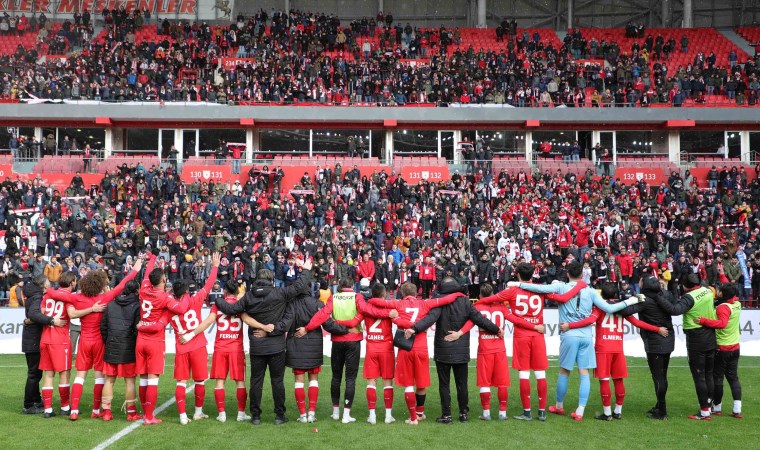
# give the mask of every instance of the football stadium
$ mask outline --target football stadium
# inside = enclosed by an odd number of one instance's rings
[[[6,448],[251,448],[275,444],[288,448],[484,448],[495,447],[751,448],[758,439],[760,346],[760,1],[655,0],[416,0],[15,0],[0,3],[0,394],[0,440]]]

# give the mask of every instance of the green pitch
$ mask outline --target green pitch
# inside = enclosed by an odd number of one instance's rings
[[[470,372],[470,422],[465,424],[439,425],[433,421],[441,412],[434,366],[431,360],[433,386],[429,390],[426,405],[427,420],[415,428],[402,423],[407,416],[402,390],[396,387],[393,413],[398,422],[390,425],[379,423],[373,426],[366,423],[367,414],[364,379],[357,380],[357,390],[352,414],[358,422],[346,425],[331,420],[330,371],[328,359],[320,377],[320,394],[316,424],[295,423],[298,414],[292,392],[294,376],[287,371],[285,381],[289,424],[274,427],[269,381],[265,382],[263,425],[255,427],[248,423],[237,423],[234,383],[227,383],[227,424],[215,422],[216,410],[213,398],[213,381],[206,382],[206,400],[204,410],[211,418],[184,426],[180,424],[174,404],[157,416],[165,421],[159,426],[140,427],[117,441],[111,448],[147,449],[240,448],[262,448],[398,449],[403,448],[470,449],[515,447],[536,448],[599,448],[693,449],[756,448],[760,434],[760,389],[756,384],[760,374],[760,358],[743,357],[740,364],[744,400],[743,411],[745,418],[740,420],[727,416],[717,417],[711,422],[690,421],[686,416],[697,411],[696,396],[685,357],[671,360],[668,397],[670,420],[653,421],[645,417],[645,412],[654,405],[652,382],[644,359],[630,357],[623,420],[611,422],[593,421],[593,415],[601,410],[597,381],[592,379],[592,391],[584,422],[576,423],[568,417],[549,415],[548,422],[522,422],[510,418],[521,411],[517,373],[512,371],[507,423],[496,421],[497,401],[494,388],[492,396],[492,422],[477,420],[481,410],[473,360]],[[123,383],[118,382],[113,402],[115,420],[107,423],[89,418],[93,378],[91,373],[86,381],[79,422],[71,422],[61,416],[49,419],[21,414],[26,369],[23,355],[0,355],[0,438],[2,450],[24,448],[90,449],[105,441],[129,425],[119,407],[123,401]],[[162,377],[159,389],[159,405],[173,398],[172,359],[168,356],[166,376]],[[576,372],[571,378],[569,393],[564,403],[568,414],[577,404],[578,377]],[[549,388],[549,405],[553,404],[557,362],[552,360],[548,374]],[[384,419],[382,391],[378,390],[378,423]],[[727,384],[723,410],[731,412],[732,400]],[[188,393],[188,415],[193,411],[193,394]],[[535,382],[532,378],[534,414],[536,410]],[[56,411],[59,404],[57,389],[53,400]],[[458,414],[454,392],[453,413]]]

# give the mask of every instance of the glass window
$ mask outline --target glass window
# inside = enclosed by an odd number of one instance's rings
[[[749,138],[750,150],[750,157],[752,161],[756,161],[760,160],[760,132],[750,132]]]
[[[21,136],[34,136],[34,127],[0,127],[0,148],[5,149],[9,149],[9,140],[12,135]]]
[[[680,134],[680,146],[681,152],[691,154],[710,154],[717,155],[718,149],[725,145],[725,135],[723,131],[682,131]]]
[[[377,138],[380,134],[372,136],[370,130],[319,130],[315,129],[312,134],[313,144],[313,154],[318,155],[330,155],[343,156],[349,154],[349,148],[353,149],[354,156],[361,156],[366,157],[370,151],[370,142],[371,138]],[[373,152],[377,144],[373,142]]]
[[[512,154],[524,154],[525,147],[524,142],[525,136],[524,132],[508,131],[479,131],[477,136],[484,138],[485,140],[490,146],[495,155]]]
[[[618,154],[649,154],[654,153],[653,148],[654,144],[651,131],[616,131],[616,146]]]
[[[99,150],[105,148],[105,129],[99,128],[65,128],[58,128],[57,143],[59,148],[61,148],[61,144],[67,135],[72,144],[76,139],[76,148],[82,149],[89,144],[91,148]],[[46,129],[44,134],[51,134]]]
[[[729,155],[729,158],[739,158],[741,155],[741,133],[738,131],[726,131],[726,138]]]
[[[552,152],[560,152],[563,146],[570,146],[573,141],[577,140],[576,131],[534,131],[532,135],[533,153],[538,154],[535,152],[540,152],[540,144],[545,141],[549,141],[552,145]]]
[[[309,151],[310,130],[306,129],[286,130],[275,129],[273,130],[261,130],[261,151],[266,153],[281,154],[308,155]]]
[[[159,137],[159,129],[141,129],[129,128],[127,131],[127,142],[125,146],[128,151],[139,151],[147,153],[157,154],[157,149]]]
[[[393,132],[394,147],[394,154],[398,156],[437,156],[438,152],[438,130],[398,130]]]
[[[213,154],[214,150],[221,144],[230,143],[246,143],[246,129],[199,129],[199,150],[201,156],[209,155]]]

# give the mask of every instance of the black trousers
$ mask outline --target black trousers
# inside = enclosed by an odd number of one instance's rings
[[[468,393],[468,363],[456,364],[449,364],[436,361],[436,366],[439,383],[439,391],[441,403],[442,416],[451,416],[451,404],[450,375],[453,370],[457,394],[457,398],[460,414],[464,414],[469,412],[468,402],[469,398]]]
[[[647,360],[654,385],[657,402],[655,407],[661,415],[667,415],[666,395],[668,388],[668,380],[667,376],[671,353],[662,354],[652,353],[647,353]]]
[[[715,355],[714,374],[713,373],[714,383],[714,392],[713,403],[717,405],[722,403],[724,388],[723,383],[724,377],[728,382],[731,390],[732,396],[734,400],[741,400],[742,396],[742,389],[738,374],[738,367],[740,356],[740,351],[737,350],[729,352],[717,351]]]
[[[423,280],[421,281],[422,287],[422,293],[423,299],[427,299],[430,298],[432,290],[433,284],[433,280]]]
[[[24,408],[29,408],[37,404],[41,404],[42,402],[40,391],[40,383],[43,373],[39,368],[40,356],[40,352],[32,352],[30,353],[25,353],[27,365],[27,378],[25,387],[24,404]]]
[[[274,412],[277,417],[284,416],[286,411],[285,406],[285,391],[284,384],[285,362],[285,350],[279,353],[268,355],[250,355],[251,365],[250,411],[253,418],[260,418],[261,414],[261,403],[264,379],[267,367],[269,368],[270,378],[274,404]]]
[[[707,350],[689,349],[687,344],[687,353],[689,365],[693,378],[699,404],[701,409],[709,408],[714,394],[714,373],[715,349]]]
[[[361,341],[352,341],[350,342],[332,342],[331,365],[332,372],[331,387],[331,399],[333,405],[340,405],[341,386],[344,368],[346,380],[344,403],[345,408],[351,409],[355,394],[355,386],[358,373],[360,359]]]

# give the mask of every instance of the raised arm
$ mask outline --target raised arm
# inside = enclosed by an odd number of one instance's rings
[[[719,329],[725,329],[728,323],[731,313],[730,308],[725,304],[720,304],[716,309],[717,319],[712,320],[704,317],[700,317],[698,321],[700,325],[710,328]]]
[[[567,323],[568,328],[571,329],[584,328],[593,324],[597,321],[600,315],[600,310],[596,307],[592,309],[591,314],[587,317],[581,320]]]
[[[166,308],[170,311],[175,314],[183,314],[190,308],[190,304],[187,300],[187,295],[184,301],[175,299],[172,295],[166,294],[167,296]]]
[[[291,285],[281,289],[283,297],[287,303],[288,302],[307,294],[309,285],[312,279],[312,275],[311,271],[312,267],[312,262],[309,260],[305,260],[302,265],[303,269],[299,278],[296,282]]]
[[[661,328],[643,321],[634,316],[625,316],[625,319],[635,326],[641,329],[653,332],[659,332]]]
[[[411,326],[410,328],[416,333],[422,332],[426,330],[431,326],[437,322],[440,317],[441,313],[440,309],[435,308],[435,309],[430,310],[430,312]]]
[[[521,282],[519,285],[520,289],[526,290],[530,292],[542,294],[560,294],[566,286],[564,283],[555,283],[543,285],[536,284],[530,283],[525,283]]]
[[[562,294],[547,294],[545,298],[551,301],[559,303],[566,303],[578,295],[583,288],[587,287],[586,283],[582,281],[578,281],[570,290]]]
[[[694,301],[692,297],[688,295],[684,295],[679,299],[672,301],[665,294],[659,294],[655,299],[659,307],[672,316],[681,315],[693,307]]]
[[[209,277],[203,287],[194,294],[191,298],[189,302],[190,305],[194,305],[202,302],[208,297],[209,293],[213,286],[217,278],[218,266],[214,265],[212,269]]]
[[[149,277],[150,273],[154,270],[157,258],[153,253],[148,253],[148,263],[145,270],[143,279],[143,283],[148,282],[149,282]]]
[[[592,289],[590,291],[592,298],[593,304],[601,310],[607,313],[612,314],[619,312],[627,307],[644,301],[644,297],[642,296],[639,297],[635,296],[628,299],[622,302],[617,303],[613,304],[607,303],[600,295],[597,291]]]
[[[119,284],[109,291],[101,295],[99,301],[104,304],[106,304],[110,302],[118,296],[123,290],[128,282],[134,279],[139,272],[132,269],[128,274]]]
[[[148,325],[142,325],[138,324],[138,328],[140,332],[147,334],[156,334],[164,331],[167,325],[171,319],[175,314],[168,310],[163,313],[160,319],[152,324]]]

